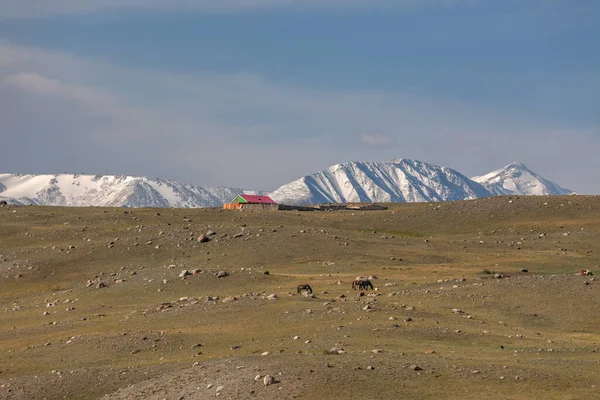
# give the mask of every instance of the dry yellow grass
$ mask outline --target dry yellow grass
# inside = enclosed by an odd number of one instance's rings
[[[246,212],[211,209],[135,209],[2,207],[0,215],[0,397],[13,399],[64,398],[213,398],[219,390],[219,398],[336,398],[571,399],[595,398],[600,380],[599,283],[588,276],[574,276],[581,269],[600,270],[600,197],[569,197],[507,197],[450,203],[389,205],[388,211],[298,212]],[[371,295],[356,298],[349,284],[358,275],[377,275]],[[254,376],[274,373],[280,382],[270,387],[254,382]],[[297,296],[295,287],[309,282],[317,298]],[[196,237],[210,230],[217,232],[209,243],[199,243]],[[201,273],[181,279],[177,276],[184,270],[202,269]],[[333,347],[344,348],[345,354],[325,354]],[[214,276],[219,269],[231,273],[225,279]],[[505,274],[503,279],[493,279],[493,273]],[[95,289],[99,280],[108,287]],[[274,292],[279,300],[265,298]],[[237,300],[221,302],[230,295]]]

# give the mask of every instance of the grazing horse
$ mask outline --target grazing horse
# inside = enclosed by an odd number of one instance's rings
[[[366,289],[370,287],[371,290],[373,290],[373,286],[371,282],[368,280],[364,279],[361,279],[353,281],[352,285],[352,289],[356,289],[357,288],[360,290]]]
[[[310,294],[314,293],[313,292],[311,286],[307,284],[300,284],[302,285],[298,285],[297,289],[297,293],[299,294],[303,291],[305,290],[306,291]]]

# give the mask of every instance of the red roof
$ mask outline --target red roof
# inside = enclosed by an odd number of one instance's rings
[[[272,204],[276,204],[269,196],[249,195],[245,194],[241,194],[240,197],[241,197],[249,203],[259,203]]]

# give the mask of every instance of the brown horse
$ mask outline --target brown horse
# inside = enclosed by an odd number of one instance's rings
[[[299,295],[302,291],[306,291],[310,294],[314,293],[313,292],[311,286],[307,284],[302,284],[297,286],[297,292]]]

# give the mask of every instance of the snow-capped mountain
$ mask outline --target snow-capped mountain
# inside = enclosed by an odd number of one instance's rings
[[[142,177],[118,176],[70,175],[66,174],[52,175],[28,175],[0,174],[0,200],[5,200],[15,204],[27,204],[65,206],[105,206],[128,207],[214,207],[230,201],[237,195],[241,193],[252,194],[256,192],[233,188],[221,187],[201,187],[164,179],[150,179]]]
[[[474,181],[478,182],[494,195],[563,195],[572,194],[573,191],[563,188],[531,171],[522,163],[512,163],[502,168],[484,175],[471,178]]]
[[[491,196],[491,193],[482,186],[460,173],[450,168],[437,166],[414,160],[398,159],[390,162],[351,162],[335,165],[324,170],[285,185],[270,193],[270,197],[277,202],[286,204],[299,205],[325,203],[361,202],[418,202],[464,200]]]
[[[350,162],[336,165],[282,186],[268,195],[278,203],[294,205],[353,202],[429,202],[461,200],[501,195],[561,195],[573,193],[529,170],[525,165],[514,163],[503,168],[471,179],[452,169],[407,159],[398,159],[388,162]],[[252,194],[266,194],[266,192],[224,187],[202,187],[165,179],[150,179],[143,177],[100,175],[36,175],[0,174],[0,199],[15,204],[26,204],[68,206],[162,207],[192,208],[201,207],[219,207],[241,193]]]

